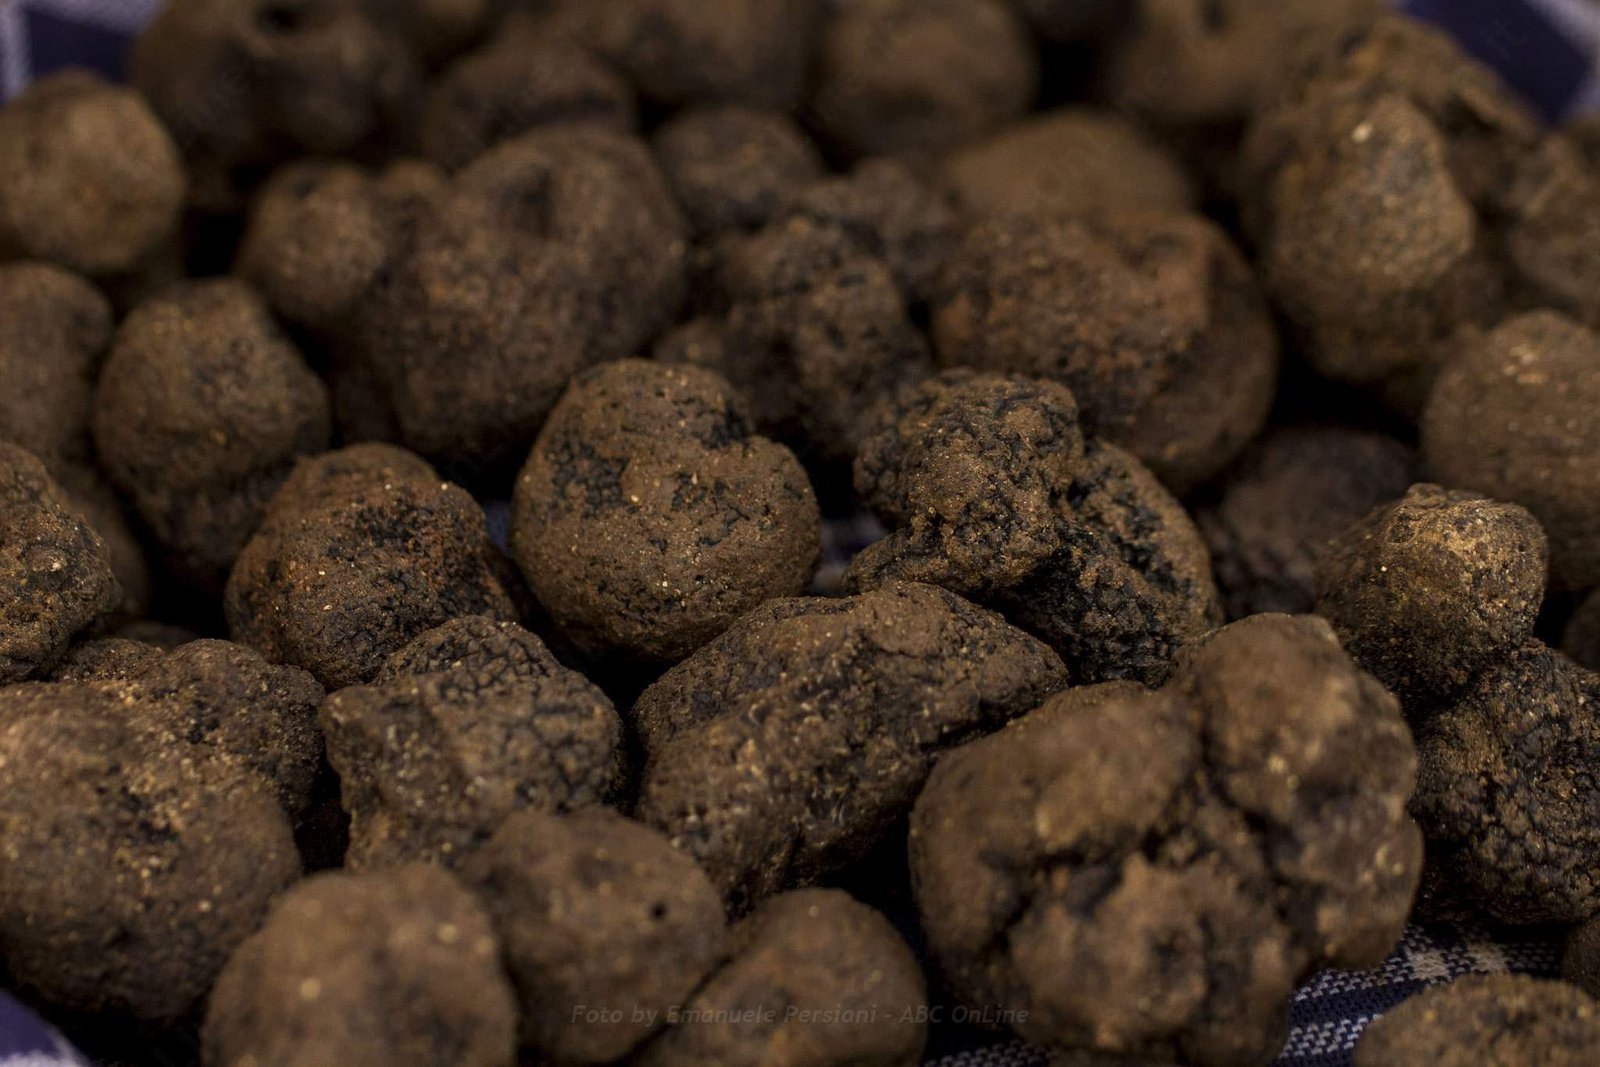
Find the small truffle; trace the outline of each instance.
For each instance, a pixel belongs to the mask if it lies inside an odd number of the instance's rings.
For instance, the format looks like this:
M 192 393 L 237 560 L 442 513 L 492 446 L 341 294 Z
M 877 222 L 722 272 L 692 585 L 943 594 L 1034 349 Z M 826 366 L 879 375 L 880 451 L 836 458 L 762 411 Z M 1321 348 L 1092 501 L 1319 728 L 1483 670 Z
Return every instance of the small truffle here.
M 1256 442 L 1221 482 L 1217 498 L 1196 510 L 1196 522 L 1210 546 L 1214 570 L 1230 619 L 1263 613 L 1310 614 L 1316 603 L 1316 567 L 1334 537 L 1383 504 L 1399 499 L 1413 483 L 1416 458 L 1413 449 L 1383 433 L 1336 426 L 1307 426 L 1274 430 Z
M 872 593 L 841 599 L 793 599 L 766 603 L 644 691 L 632 713 L 648 759 L 638 808 L 641 820 L 661 828 L 702 866 L 737 907 L 817 879 L 870 852 L 907 810 L 938 752 L 960 740 L 995 728 L 1066 685 L 1067 672 L 1052 651 L 995 615 L 930 586 L 895 584 Z
M 942 150 L 991 131 L 1022 114 L 1034 100 L 1039 76 L 1037 58 L 1027 27 L 1004 0 L 863 0 L 838 7 L 823 32 L 811 112 L 822 133 L 854 155 L 905 154 Z
M 1394 699 L 1344 655 L 1327 624 L 1312 617 L 1258 616 L 1217 632 L 1188 653 L 1180 673 L 1160 692 L 1121 683 L 1069 690 L 999 733 L 950 752 L 938 763 L 912 813 L 910 845 L 913 884 L 932 955 L 961 1004 L 1007 1008 L 1021 1037 L 1046 1047 L 1114 1061 L 1211 1065 L 1266 1064 L 1282 1045 L 1294 984 L 1326 966 L 1369 967 L 1382 961 L 1401 935 L 1421 865 L 1421 838 L 1404 807 L 1414 779 L 1415 753 Z
M 0 110 L 0 259 L 18 257 L 42 259 L 88 275 L 127 275 L 141 266 L 175 235 L 185 195 L 185 176 L 178 152 L 163 126 L 135 91 L 107 84 L 94 74 L 73 70 L 40 79 Z
M 1412 808 L 1429 839 L 1429 859 L 1486 914 L 1506 923 L 1580 922 L 1600 912 L 1600 875 L 1592 859 L 1600 850 L 1600 790 L 1592 770 L 1600 760 L 1600 725 L 1593 710 L 1600 705 L 1600 677 L 1534 641 L 1483 673 L 1448 707 L 1420 725 L 1417 738 L 1421 772 Z
M 848 577 L 853 588 L 869 588 L 894 579 L 938 584 L 995 610 L 1058 650 L 1079 682 L 1131 678 L 1154 683 L 1166 676 L 1174 650 L 1220 623 L 1220 607 L 1204 542 L 1183 509 L 1136 459 L 1111 446 L 1084 438 L 1072 392 L 1051 382 L 982 376 L 955 370 L 910 391 L 884 412 L 856 462 L 856 487 L 865 503 L 889 527 L 891 535 L 856 555 Z
M 681 1009 L 679 1022 L 652 1042 L 632 1062 L 641 1067 L 762 1067 L 802 1063 L 816 1067 L 916 1067 L 926 1039 L 927 1000 L 919 964 L 886 918 L 839 890 L 812 889 L 783 894 L 765 903 L 732 929 L 730 960 L 710 976 Z M 775 1017 L 772 1022 L 750 1017 L 747 1007 L 753 1004 Z
M 627 359 L 599 367 L 577 378 L 550 416 L 519 479 L 513 504 L 512 541 L 515 556 L 530 587 L 566 637 L 587 655 L 670 665 L 704 644 L 762 601 L 802 593 L 811 578 L 820 548 L 820 518 L 807 474 L 790 451 L 754 434 L 724 381 L 706 370 Z
M 1513 318 L 1485 336 L 1466 345 L 1440 373 L 1421 422 L 1423 464 L 1430 477 L 1451 488 L 1469 490 L 1526 507 L 1542 523 L 1549 538 L 1551 575 L 1557 585 L 1578 591 L 1600 584 L 1600 336 L 1555 312 L 1539 311 Z
M 0 442 L 0 587 L 6 590 L 6 604 L 0 612 L 0 686 L 43 675 L 64 653 L 72 639 L 117 605 L 121 596 L 104 541 L 74 512 L 39 460 L 21 448 Z
M 1248 264 L 1220 229 L 1198 215 L 1142 212 L 1082 219 L 1003 218 L 974 229 L 948 271 L 945 297 L 934 307 L 934 341 L 943 365 L 1049 378 L 1071 387 L 1095 433 L 1131 451 L 1180 495 L 1220 473 L 1264 427 L 1275 393 L 1279 353 L 1275 326 Z
M 730 230 L 755 230 L 769 223 L 808 185 L 822 177 L 825 168 L 816 147 L 794 121 L 782 113 L 737 105 L 721 105 L 685 110 L 659 128 L 651 139 L 655 155 L 697 234 L 710 235 Z
M 1600 1005 L 1582 991 L 1565 983 L 1518 975 L 1496 974 L 1470 976 L 1424 991 L 1381 1017 L 1364 1032 L 1354 1052 L 1354 1067 L 1519 1067 L 1586 1067 L 1600 1060 Z
M 202 1037 L 203 1062 L 221 1067 L 252 1063 L 299 1067 L 336 1063 L 387 1064 L 397 1067 L 510 1067 L 515 1062 L 516 1010 L 513 993 L 498 960 L 498 945 L 482 907 L 454 877 L 432 866 L 412 865 L 379 875 L 328 873 L 306 881 L 287 892 L 274 906 L 264 926 L 241 945 L 225 966 L 209 1001 Z
M 1329 620 L 1352 657 L 1397 695 L 1412 718 L 1446 702 L 1484 670 L 1499 663 L 1530 639 L 1544 598 L 1548 560 L 1547 541 L 1537 521 L 1525 509 L 1426 484 L 1414 486 L 1401 501 L 1381 507 L 1336 537 L 1319 563 L 1317 612 Z
M 348 867 L 369 870 L 419 859 L 455 866 L 517 810 L 562 811 L 608 801 L 621 785 L 621 722 L 606 695 L 579 674 L 559 665 L 537 637 L 515 625 L 475 616 L 456 620 L 421 635 L 390 657 L 373 685 L 349 687 L 331 695 L 319 711 L 330 762 L 341 779 L 341 804 L 351 817 Z
M 327 392 L 252 289 L 235 279 L 183 283 L 145 302 L 123 322 L 96 390 L 93 426 L 98 452 L 111 480 L 131 499 L 163 551 L 169 569 L 199 591 L 219 592 L 237 555 L 258 524 L 263 508 L 298 458 L 324 450 L 331 434 Z
M 715 890 L 692 860 L 655 832 L 605 809 L 591 809 L 564 816 L 525 812 L 512 816 L 466 865 L 465 877 L 493 918 L 506 964 L 520 999 L 522 1044 L 545 1062 L 599 1065 L 623 1058 L 666 1022 L 668 1011 L 684 1004 L 726 953 L 726 920 Z
M 269 504 L 259 529 L 241 553 L 227 584 L 224 607 L 233 637 L 275 660 L 306 669 L 331 690 L 366 681 L 376 674 L 386 658 L 422 632 L 464 615 L 511 619 L 512 603 L 486 561 L 487 533 L 483 511 L 464 489 L 442 481 L 423 460 L 403 450 L 384 445 L 359 445 L 300 462 Z

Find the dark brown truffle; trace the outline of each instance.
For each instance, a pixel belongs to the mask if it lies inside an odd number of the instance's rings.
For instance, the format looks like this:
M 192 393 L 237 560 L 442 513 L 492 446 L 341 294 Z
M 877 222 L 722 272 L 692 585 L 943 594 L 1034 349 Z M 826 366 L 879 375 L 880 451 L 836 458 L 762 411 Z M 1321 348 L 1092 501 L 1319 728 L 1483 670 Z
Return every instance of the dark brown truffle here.
M 221 1067 L 252 1063 L 300 1067 L 337 1062 L 419 1067 L 511 1067 L 515 1059 L 516 1008 L 489 919 L 473 896 L 449 874 L 426 865 L 412 865 L 380 875 L 328 873 L 296 885 L 277 902 L 262 929 L 244 942 L 227 963 L 210 998 L 203 1033 L 203 1062 Z
M 512 604 L 484 558 L 489 547 L 482 509 L 463 489 L 442 481 L 423 460 L 399 448 L 362 444 L 301 462 L 270 502 L 260 528 L 241 553 L 228 582 L 224 606 L 234 637 L 273 659 L 307 669 L 332 690 L 365 681 L 375 676 L 385 659 L 423 631 L 467 614 L 511 619 Z
M 654 153 L 696 232 L 706 236 L 727 230 L 756 230 L 772 221 L 807 186 L 821 177 L 825 168 L 816 147 L 794 121 L 780 112 L 736 105 L 694 108 L 680 113 L 657 130 L 652 139 Z
M 1026 26 L 1004 0 L 863 0 L 836 8 L 823 33 L 811 113 L 823 134 L 855 155 L 896 154 L 938 151 L 990 131 L 1021 114 L 1032 102 L 1038 85 L 1038 61 Z
M 37 457 L 13 445 L 0 443 L 0 587 L 6 590 L 6 608 L 0 612 L 0 685 L 40 676 L 65 652 L 71 640 L 119 603 L 121 596 L 103 540 L 74 512 Z
M 167 653 L 159 646 L 135 639 L 116 637 L 88 641 L 75 647 L 55 666 L 51 681 L 70 683 L 109 682 L 128 680 L 159 660 Z
M 94 432 L 99 454 L 111 479 L 132 501 L 163 550 L 169 569 L 202 591 L 219 591 L 237 554 L 256 527 L 264 507 L 298 457 L 322 451 L 329 441 L 330 423 L 326 391 L 251 288 L 235 279 L 183 283 L 142 304 L 123 324 L 103 370 L 95 397 Z
M 1423 462 L 1428 475 L 1443 484 L 1525 506 L 1541 521 L 1549 538 L 1551 573 L 1555 583 L 1579 591 L 1600 583 L 1600 336 L 1555 312 L 1541 311 L 1513 318 L 1489 334 L 1466 345 L 1438 376 L 1421 424 Z
M 1600 848 L 1600 793 L 1591 770 L 1600 759 L 1600 728 L 1593 711 L 1600 702 L 1600 677 L 1576 665 L 1561 654 L 1534 642 L 1482 673 L 1452 704 L 1421 725 L 1416 739 L 1422 764 L 1413 809 L 1429 840 L 1429 859 L 1486 914 L 1508 923 L 1578 922 L 1600 912 L 1600 877 L 1592 860 Z
M 1319 565 L 1317 611 L 1329 620 L 1352 656 L 1396 694 L 1412 717 L 1448 701 L 1481 671 L 1503 660 L 1530 638 L 1544 598 L 1548 560 L 1547 541 L 1537 521 L 1523 508 L 1426 484 L 1413 487 L 1402 500 L 1378 509 L 1341 534 L 1329 546 Z
M 783 894 L 765 903 L 732 930 L 730 960 L 719 968 L 671 1018 L 673 1025 L 634 1059 L 640 1067 L 769 1067 L 804 1064 L 829 1067 L 913 1067 L 921 1061 L 928 1011 L 922 974 L 914 956 L 885 917 L 838 890 L 812 889 Z
M 578 378 L 549 417 L 517 485 L 512 530 L 514 553 L 531 588 L 566 637 L 587 654 L 669 665 L 700 647 L 764 600 L 799 594 L 809 583 L 821 545 L 817 504 L 804 470 L 790 451 L 754 434 L 725 381 L 708 371 L 630 359 L 602 366 Z
M 1380 963 L 1400 937 L 1421 864 L 1421 838 L 1404 809 L 1416 768 L 1411 739 L 1394 699 L 1344 655 L 1327 624 L 1312 617 L 1258 616 L 1221 630 L 1189 653 L 1178 676 L 1158 693 L 1125 683 L 1070 690 L 996 735 L 964 746 L 941 759 L 913 811 L 910 848 L 918 905 L 934 958 L 962 1003 L 1008 1008 L 1019 1034 L 1038 1044 L 1117 1060 L 1204 1065 L 1266 1064 L 1282 1044 L 1293 985 L 1324 966 L 1366 967 Z
M 495 921 L 506 965 L 521 1001 L 521 1042 L 544 1062 L 603 1065 L 625 1056 L 667 1021 L 668 1010 L 684 1004 L 726 952 L 726 920 L 716 892 L 692 860 L 649 829 L 602 808 L 562 816 L 525 812 L 513 816 L 470 860 L 464 874 Z
M 943 177 L 965 209 L 978 215 L 1083 216 L 1140 209 L 1183 211 L 1198 208 L 1198 192 L 1180 162 L 1130 121 L 1112 112 L 1073 107 L 1047 112 L 1009 125 L 988 138 L 963 145 L 943 159 Z
M 1505 238 L 1506 260 L 1522 306 L 1546 307 L 1570 315 L 1594 329 L 1600 329 L 1600 174 L 1566 138 L 1552 136 L 1519 160 L 1505 209 L 1510 219 Z
M 229 954 L 261 921 L 273 896 L 299 876 L 300 862 L 287 821 L 270 787 L 254 774 L 191 750 L 191 758 L 179 759 L 125 718 L 120 696 L 92 687 L 35 685 L 0 689 L 0 836 L 6 857 L 0 868 L 0 951 L 18 988 L 61 1007 L 83 1013 L 108 1013 L 168 1026 L 180 1021 L 205 994 Z
M 1316 599 L 1315 567 L 1334 537 L 1380 505 L 1399 499 L 1413 483 L 1416 458 L 1409 446 L 1382 433 L 1335 426 L 1307 426 L 1274 430 L 1250 447 L 1221 483 L 1216 498 L 1195 511 L 1196 522 L 1210 546 L 1214 570 L 1230 619 L 1261 613 L 1310 613 Z
M 1220 607 L 1204 543 L 1183 509 L 1138 461 L 1110 445 L 1084 439 L 1072 393 L 1050 382 L 981 376 L 956 370 L 910 391 L 884 413 L 856 462 L 856 489 L 892 533 L 854 558 L 848 578 L 855 588 L 869 588 L 894 579 L 940 584 L 999 612 L 1056 649 L 1080 681 L 1134 678 L 1155 683 L 1165 676 L 1175 649 L 1220 622 Z
M 896 584 L 875 592 L 845 599 L 795 599 L 767 603 L 649 687 L 632 710 L 648 758 L 639 805 L 640 818 L 665 830 L 738 905 L 817 879 L 866 854 L 905 813 L 938 753 L 959 740 L 997 727 L 1067 684 L 1061 661 L 1041 643 L 950 593 L 927 586 Z
M 1219 228 L 1195 214 L 1136 213 L 1077 220 L 1010 217 L 973 229 L 945 280 L 945 295 L 934 310 L 934 339 L 942 363 L 992 372 L 1033 375 L 1060 381 L 1072 389 L 1095 432 L 1131 451 L 1177 492 L 1184 493 L 1222 471 L 1264 425 L 1273 400 L 1279 355 L 1275 328 L 1248 264 Z
M 0 110 L 0 258 L 26 257 L 56 262 L 72 270 L 91 275 L 127 274 L 138 268 L 175 235 L 185 194 L 185 177 L 178 153 L 167 133 L 138 94 L 83 71 L 68 71 L 39 80 Z
M 319 712 L 331 763 L 341 778 L 341 804 L 351 817 L 348 867 L 362 870 L 422 859 L 455 866 L 517 810 L 563 811 L 610 800 L 620 785 L 621 722 L 606 695 L 580 675 L 559 665 L 536 636 L 512 624 L 472 616 L 424 633 L 389 658 L 374 685 L 347 688 L 331 695 Z
M 1600 1005 L 1579 989 L 1565 983 L 1517 975 L 1497 974 L 1467 977 L 1424 991 L 1383 1016 L 1364 1032 L 1354 1052 L 1354 1067 L 1415 1067 L 1420 1064 L 1449 1067 L 1586 1067 L 1600 1059 Z

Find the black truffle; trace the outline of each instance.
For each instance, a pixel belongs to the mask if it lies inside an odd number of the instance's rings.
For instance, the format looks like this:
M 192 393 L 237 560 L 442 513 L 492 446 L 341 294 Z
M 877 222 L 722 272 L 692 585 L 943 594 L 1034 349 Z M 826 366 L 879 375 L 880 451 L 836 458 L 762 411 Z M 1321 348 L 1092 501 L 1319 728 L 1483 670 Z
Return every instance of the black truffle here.
M 1441 1067 L 1524 1067 L 1533 1063 L 1548 1067 L 1585 1067 L 1600 1058 L 1600 1004 L 1572 985 L 1519 975 L 1497 974 L 1467 977 L 1422 992 L 1382 1017 L 1365 1031 L 1355 1050 L 1354 1067 L 1414 1067 L 1420 1063 Z
M 696 232 L 705 236 L 725 231 L 757 229 L 774 220 L 796 195 L 823 175 L 824 166 L 816 147 L 794 121 L 780 112 L 739 105 L 717 105 L 686 110 L 662 125 L 651 138 L 654 153 Z

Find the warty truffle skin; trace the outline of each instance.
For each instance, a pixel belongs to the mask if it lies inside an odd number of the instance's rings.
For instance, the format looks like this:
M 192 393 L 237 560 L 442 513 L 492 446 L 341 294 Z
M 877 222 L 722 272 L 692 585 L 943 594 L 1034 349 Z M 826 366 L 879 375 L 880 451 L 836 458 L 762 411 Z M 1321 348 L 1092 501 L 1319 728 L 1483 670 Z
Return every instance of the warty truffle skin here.
M 1415 753 L 1395 700 L 1344 655 L 1327 624 L 1315 618 L 1263 615 L 1231 625 L 1191 649 L 1170 685 L 1157 692 L 1122 682 L 1066 691 L 1000 732 L 949 753 L 938 763 L 912 813 L 910 847 L 913 883 L 932 956 L 961 1003 L 1011 1008 L 1021 1037 L 1053 1049 L 1123 1061 L 1212 1065 L 1266 1064 L 1282 1045 L 1294 984 L 1325 966 L 1367 967 L 1384 959 L 1402 933 L 1421 865 L 1421 838 L 1404 807 L 1414 779 Z
M 642 360 L 626 360 L 603 365 L 577 378 L 552 412 L 518 481 L 513 505 L 512 542 L 515 556 L 534 593 L 567 638 L 588 655 L 648 663 L 674 664 L 765 600 L 800 594 L 810 580 L 820 549 L 820 517 L 807 475 L 792 452 L 753 433 L 727 382 L 709 371 Z
M 1568 984 L 1518 974 L 1471 975 L 1427 990 L 1396 1007 L 1366 1029 L 1354 1052 L 1354 1067 L 1415 1067 L 1420 1064 L 1449 1067 L 1586 1067 L 1600 1059 L 1600 1007 L 1589 995 Z
M 1067 672 L 1049 648 L 993 614 L 934 587 L 896 583 L 877 591 L 843 599 L 793 599 L 768 602 L 662 677 L 634 704 L 633 719 L 647 756 L 638 810 L 640 819 L 661 829 L 699 863 L 736 908 L 833 872 L 870 851 L 905 813 L 938 753 L 965 738 L 992 730 L 1067 684 Z
M 734 230 L 755 230 L 767 224 L 804 188 L 824 175 L 824 165 L 817 147 L 794 121 L 780 112 L 739 105 L 715 105 L 685 110 L 663 124 L 651 137 L 654 153 L 696 232 L 703 236 Z

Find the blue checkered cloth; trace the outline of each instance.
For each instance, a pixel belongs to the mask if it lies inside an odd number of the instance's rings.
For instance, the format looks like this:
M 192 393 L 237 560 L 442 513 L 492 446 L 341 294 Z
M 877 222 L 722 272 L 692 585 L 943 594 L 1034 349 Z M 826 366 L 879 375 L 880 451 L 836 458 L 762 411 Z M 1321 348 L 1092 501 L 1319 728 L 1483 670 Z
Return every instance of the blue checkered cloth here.
M 1291 1031 L 1278 1067 L 1348 1067 L 1357 1037 L 1371 1021 L 1421 989 L 1469 974 L 1510 971 L 1552 977 L 1558 970 L 1557 944 L 1533 932 L 1412 927 L 1392 957 L 1380 968 L 1366 973 L 1326 972 L 1297 992 L 1291 1012 Z M 1450 29 L 1471 52 L 1501 70 L 1509 82 L 1555 122 L 1600 106 L 1600 5 L 1593 0 L 1400 0 L 1403 6 Z M 121 75 L 128 39 L 162 0 L 0 0 L 0 98 L 14 94 L 32 79 L 69 66 L 89 66 L 115 78 Z M 0 991 L 0 1067 L 80 1067 L 84 1064 L 54 1032 Z M 882 535 L 869 519 L 830 522 L 824 537 L 824 563 L 815 586 L 818 593 L 836 592 L 851 553 Z M 1043 1067 L 1049 1057 L 1020 1043 L 1001 1041 L 988 1046 L 938 1055 L 933 1067 Z M 507 517 L 503 506 L 490 508 L 491 522 L 503 535 Z

